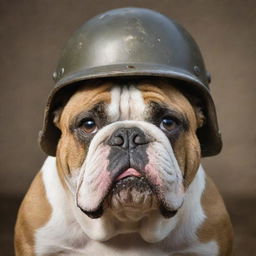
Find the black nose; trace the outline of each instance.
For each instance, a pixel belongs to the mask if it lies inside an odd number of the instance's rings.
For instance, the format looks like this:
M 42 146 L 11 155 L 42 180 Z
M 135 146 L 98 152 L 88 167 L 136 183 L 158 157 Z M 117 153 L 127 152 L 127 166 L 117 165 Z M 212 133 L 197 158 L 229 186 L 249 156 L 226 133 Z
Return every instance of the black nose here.
M 108 141 L 108 145 L 112 146 L 116 146 L 121 147 L 125 149 L 131 149 L 136 147 L 139 145 L 141 145 L 149 143 L 149 141 L 146 136 L 142 130 L 136 127 L 132 127 L 130 128 L 120 128 L 118 129 L 113 133 Z

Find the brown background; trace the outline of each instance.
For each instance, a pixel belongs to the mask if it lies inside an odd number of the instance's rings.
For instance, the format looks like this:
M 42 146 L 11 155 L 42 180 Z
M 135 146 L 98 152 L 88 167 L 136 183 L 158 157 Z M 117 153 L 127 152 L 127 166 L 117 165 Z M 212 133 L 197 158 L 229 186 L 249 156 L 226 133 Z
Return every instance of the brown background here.
M 65 42 L 77 28 L 89 18 L 101 12 L 114 8 L 132 6 L 151 8 L 171 17 L 187 28 L 199 44 L 203 54 L 207 68 L 211 72 L 213 80 L 211 86 L 217 109 L 220 127 L 223 135 L 224 147 L 221 155 L 203 160 L 207 172 L 213 177 L 225 200 L 233 222 L 236 235 L 236 241 L 235 246 L 237 255 L 256 255 L 256 156 L 255 152 L 256 136 L 255 99 L 256 91 L 255 79 L 256 67 L 256 1 L 231 1 L 184 0 L 174 1 L 160 0 L 136 1 L 118 0 L 114 1 L 50 0 L 2 1 L 0 3 L 0 51 L 0 76 L 1 80 L 0 89 L 0 148 L 0 255 L 13 255 L 12 244 L 12 232 L 18 206 L 33 177 L 39 169 L 45 157 L 37 145 L 37 137 L 42 121 L 44 105 L 48 94 L 53 85 L 51 77 L 57 63 L 58 57 Z

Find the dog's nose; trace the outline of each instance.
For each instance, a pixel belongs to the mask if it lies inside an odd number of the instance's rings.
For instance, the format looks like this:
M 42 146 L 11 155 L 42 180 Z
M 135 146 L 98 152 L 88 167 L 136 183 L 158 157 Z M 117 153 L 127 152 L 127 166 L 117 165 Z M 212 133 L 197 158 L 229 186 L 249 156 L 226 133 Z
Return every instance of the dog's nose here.
M 149 141 L 147 138 L 147 137 L 144 132 L 140 129 L 136 127 L 132 127 L 130 128 L 120 128 L 115 131 L 111 136 L 107 143 L 111 146 L 117 146 L 126 149 L 131 149 L 136 147 L 139 145 L 141 145 L 149 143 Z

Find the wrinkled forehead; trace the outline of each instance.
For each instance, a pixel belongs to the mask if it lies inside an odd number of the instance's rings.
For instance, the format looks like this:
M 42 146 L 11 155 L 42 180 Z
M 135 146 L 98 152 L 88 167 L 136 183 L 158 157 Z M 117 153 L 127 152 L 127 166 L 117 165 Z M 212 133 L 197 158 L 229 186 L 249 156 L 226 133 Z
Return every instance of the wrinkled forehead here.
M 185 115 L 189 118 L 189 116 L 194 115 L 193 109 L 188 100 L 175 86 L 166 82 L 160 81 L 152 83 L 149 81 L 134 82 L 127 82 L 120 83 L 112 82 L 106 82 L 96 86 L 95 87 L 86 85 L 81 87 L 69 100 L 64 109 L 63 114 L 72 117 L 83 111 L 90 110 L 95 106 L 100 104 L 104 106 L 105 111 L 108 116 L 110 121 L 125 120 L 142 120 L 151 103 L 157 103 L 160 105 L 167 106 L 172 109 Z

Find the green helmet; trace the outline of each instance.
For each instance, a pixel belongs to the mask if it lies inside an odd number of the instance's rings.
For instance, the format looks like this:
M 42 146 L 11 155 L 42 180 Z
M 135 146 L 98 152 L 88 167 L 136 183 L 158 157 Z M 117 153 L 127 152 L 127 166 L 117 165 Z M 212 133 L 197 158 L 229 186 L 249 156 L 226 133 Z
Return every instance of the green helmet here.
M 187 31 L 174 21 L 159 13 L 151 10 L 139 8 L 122 8 L 108 11 L 91 19 L 82 26 L 68 41 L 63 51 L 56 71 L 53 75 L 56 84 L 49 96 L 45 112 L 43 127 L 39 138 L 41 146 L 44 152 L 55 157 L 56 152 L 56 148 L 61 132 L 53 125 L 53 114 L 59 94 L 67 89 L 73 89 L 78 86 L 77 82 L 97 78 L 121 77 L 136 76 L 149 76 L 170 78 L 175 80 L 182 81 L 181 86 L 183 90 L 195 93 L 202 100 L 206 119 L 204 126 L 198 129 L 197 133 L 201 146 L 202 156 L 211 156 L 219 153 L 222 145 L 221 138 L 218 128 L 216 113 L 214 104 L 210 94 L 208 84 L 210 80 L 209 74 L 205 69 L 204 63 L 199 48 L 193 39 Z

